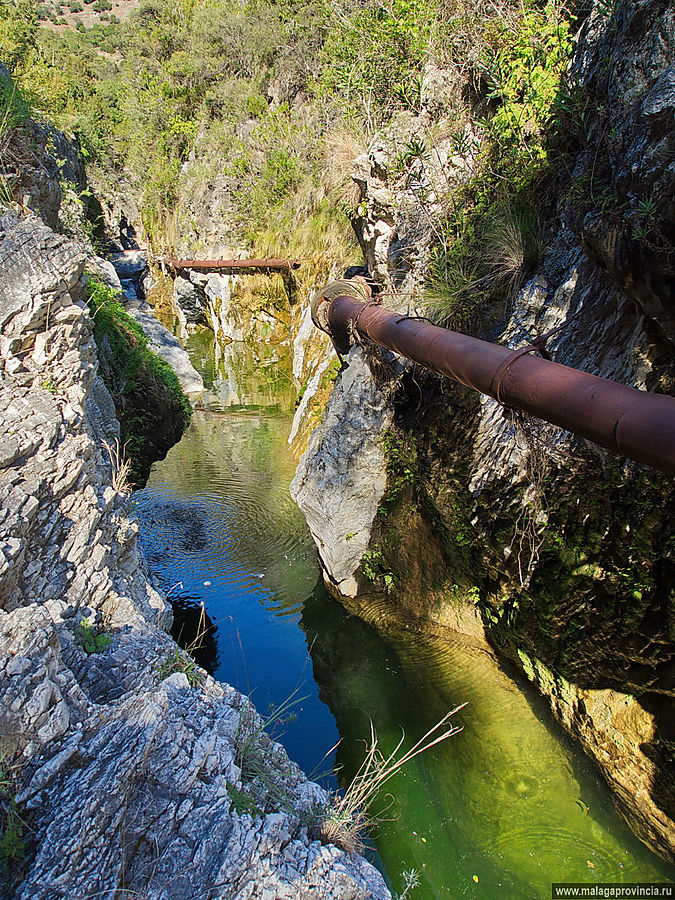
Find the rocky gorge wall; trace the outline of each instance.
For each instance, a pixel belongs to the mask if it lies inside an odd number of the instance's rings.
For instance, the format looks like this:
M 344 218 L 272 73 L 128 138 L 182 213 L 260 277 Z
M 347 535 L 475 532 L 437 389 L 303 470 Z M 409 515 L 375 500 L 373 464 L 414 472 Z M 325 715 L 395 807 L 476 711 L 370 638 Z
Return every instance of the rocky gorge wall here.
M 354 347 L 299 467 L 291 492 L 305 514 L 318 547 L 327 585 L 351 610 L 382 625 L 391 617 L 420 628 L 456 630 L 485 641 L 512 660 L 549 700 L 553 713 L 596 761 L 635 833 L 669 859 L 675 851 L 672 708 L 673 488 L 666 476 L 614 458 L 562 431 L 511 414 L 492 401 L 410 366 L 402 375 L 376 348 Z M 675 183 L 673 164 L 675 10 L 663 0 L 641 0 L 592 10 L 578 36 L 569 74 L 588 103 L 585 143 L 561 182 L 552 242 L 537 272 L 519 292 L 498 325 L 492 320 L 481 336 L 515 348 L 550 332 L 547 347 L 553 360 L 643 389 L 672 392 Z M 354 176 L 363 193 L 360 239 L 369 268 L 386 288 L 385 305 L 414 312 L 434 224 L 411 211 L 410 180 L 401 182 L 394 144 L 385 135 L 355 165 Z M 426 162 L 420 158 L 415 179 L 434 187 L 438 167 L 456 178 L 452 155 L 443 147 Z
M 2 422 L 0 445 L 0 689 L 3 699 L 0 724 L 4 765 L 10 760 L 14 789 L 11 808 L 22 823 L 22 844 L 11 859 L 2 892 L 18 898 L 112 896 L 122 891 L 149 898 L 214 896 L 224 898 L 389 897 L 381 877 L 366 861 L 311 838 L 318 809 L 327 799 L 267 736 L 248 699 L 191 666 L 165 631 L 172 614 L 152 584 L 136 542 L 137 529 L 105 448 L 120 435 L 112 400 L 99 374 L 92 322 L 84 298 L 84 253 L 33 216 L 4 213 L 0 221 L 0 406 Z M 258 776 L 245 768 L 250 754 L 264 766 Z
M 318 256 L 302 259 L 300 272 L 261 274 L 227 274 L 186 271 L 170 276 L 157 273 L 155 285 L 148 293 L 148 299 L 159 315 L 175 316 L 182 341 L 195 331 L 207 329 L 213 334 L 216 366 L 230 383 L 230 401 L 236 403 L 245 402 L 246 390 L 239 383 L 238 362 L 248 354 L 263 368 L 270 360 L 270 355 L 284 367 L 288 362 L 288 375 L 300 397 L 291 432 L 291 443 L 297 456 L 303 451 L 309 435 L 318 422 L 334 377 L 327 371 L 333 361 L 330 339 L 312 326 L 310 306 L 311 296 L 330 279 L 341 274 L 345 262 L 336 251 L 336 258 Z M 218 258 L 220 243 L 215 243 L 202 252 L 200 258 L 211 259 Z M 242 247 L 228 248 L 229 258 L 245 258 L 250 254 Z

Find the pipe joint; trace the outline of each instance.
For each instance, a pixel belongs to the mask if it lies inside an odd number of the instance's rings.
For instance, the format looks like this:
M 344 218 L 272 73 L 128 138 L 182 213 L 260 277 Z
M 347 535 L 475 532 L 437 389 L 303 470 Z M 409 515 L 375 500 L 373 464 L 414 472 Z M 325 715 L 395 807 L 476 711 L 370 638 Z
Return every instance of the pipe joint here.
M 371 301 L 371 290 L 364 278 L 334 280 L 321 290 L 316 292 L 312 298 L 310 304 L 312 320 L 315 326 L 330 336 L 338 353 L 348 353 L 350 346 L 350 341 L 347 327 L 334 328 L 331 319 L 331 311 L 334 301 L 341 297 L 364 304 Z

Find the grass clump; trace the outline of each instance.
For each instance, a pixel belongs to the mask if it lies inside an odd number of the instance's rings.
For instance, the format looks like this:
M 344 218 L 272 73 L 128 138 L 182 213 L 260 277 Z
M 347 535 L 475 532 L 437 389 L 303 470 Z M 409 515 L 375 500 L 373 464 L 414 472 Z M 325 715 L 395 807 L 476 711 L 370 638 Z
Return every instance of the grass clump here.
M 112 476 L 112 485 L 115 491 L 124 497 L 128 497 L 131 493 L 133 489 L 133 485 L 129 479 L 129 475 L 131 467 L 131 462 L 126 456 L 126 447 L 121 445 L 117 438 L 114 444 L 104 441 L 103 446 L 107 452 L 110 460 Z
M 241 773 L 241 788 L 227 789 L 237 811 L 256 815 L 265 812 L 282 810 L 299 818 L 301 822 L 311 828 L 316 828 L 320 815 L 320 810 L 314 802 L 309 807 L 297 790 L 299 772 L 278 742 L 279 729 L 297 719 L 296 709 L 305 699 L 298 686 L 281 704 L 270 704 L 268 715 L 262 718 L 248 699 L 243 698 L 235 741 L 235 762 Z M 322 774 L 315 771 L 309 775 L 310 779 L 317 778 Z
M 271 705 L 268 717 L 261 718 L 251 704 L 247 704 L 241 711 L 235 741 L 236 753 L 235 762 L 240 767 L 243 781 L 251 781 L 257 778 L 262 779 L 265 784 L 273 787 L 277 784 L 271 777 L 269 762 L 267 758 L 269 754 L 269 746 L 278 728 L 296 719 L 296 708 L 308 697 L 299 695 L 299 688 L 296 688 L 281 704 Z
M 111 645 L 111 636 L 93 627 L 87 618 L 82 618 L 80 623 L 75 630 L 75 642 L 89 655 L 103 652 Z
M 158 670 L 159 678 L 163 680 L 176 673 L 184 674 L 192 687 L 201 687 L 203 683 L 203 672 L 193 657 L 194 652 L 202 648 L 208 629 L 206 623 L 206 615 L 204 603 L 202 605 L 195 638 L 183 649 L 177 645 L 165 658 Z
M 384 787 L 408 762 L 429 749 L 461 731 L 461 727 L 449 725 L 450 718 L 464 706 L 462 705 L 450 711 L 431 728 L 408 751 L 402 752 L 405 741 L 404 733 L 394 749 L 387 756 L 380 750 L 378 736 L 371 721 L 370 736 L 363 762 L 344 793 L 335 793 L 320 820 L 319 830 L 322 840 L 336 845 L 349 852 L 362 852 L 365 848 L 365 835 L 383 819 L 383 813 L 373 812 L 373 804 L 381 795 Z
M 21 161 L 12 146 L 12 137 L 16 131 L 26 124 L 30 115 L 30 108 L 14 80 L 0 72 L 0 201 L 9 202 L 13 199 L 13 188 L 20 173 Z
M 465 331 L 477 329 L 487 313 L 498 314 L 516 293 L 541 260 L 545 245 L 538 211 L 525 196 L 530 191 L 523 189 L 512 197 L 501 188 L 489 200 L 487 195 L 476 198 L 473 189 L 478 182 L 473 182 L 464 192 L 466 204 L 439 224 L 430 256 L 423 306 L 435 323 Z
M 260 815 L 261 811 L 256 804 L 255 800 L 242 790 L 228 780 L 226 787 L 228 795 L 232 803 L 232 807 L 238 815 L 248 814 L 253 818 Z
M 161 681 L 174 674 L 179 673 L 184 674 L 192 687 L 200 687 L 203 683 L 203 675 L 199 666 L 186 652 L 177 647 L 167 655 L 159 667 L 158 672 Z

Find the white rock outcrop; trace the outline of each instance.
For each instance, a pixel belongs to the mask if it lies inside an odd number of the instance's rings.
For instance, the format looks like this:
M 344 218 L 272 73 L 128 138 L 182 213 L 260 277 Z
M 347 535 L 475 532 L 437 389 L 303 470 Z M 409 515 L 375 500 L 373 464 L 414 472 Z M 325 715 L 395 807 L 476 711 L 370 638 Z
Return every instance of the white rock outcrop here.
M 343 596 L 356 596 L 358 586 L 354 575 L 369 544 L 372 525 L 386 487 L 386 456 L 382 440 L 393 419 L 388 387 L 376 381 L 360 347 L 356 346 L 350 350 L 346 368 L 338 380 L 328 403 L 321 426 L 313 432 L 290 487 L 292 497 L 303 512 L 317 547 L 324 576 L 335 584 Z

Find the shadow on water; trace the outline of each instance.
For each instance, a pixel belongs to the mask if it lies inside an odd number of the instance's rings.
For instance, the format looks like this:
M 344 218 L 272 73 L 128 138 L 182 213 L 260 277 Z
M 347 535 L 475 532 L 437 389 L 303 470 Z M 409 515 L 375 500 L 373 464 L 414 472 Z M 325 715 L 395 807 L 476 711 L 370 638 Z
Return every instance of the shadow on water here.
M 468 703 L 455 717 L 463 732 L 418 758 L 390 783 L 390 807 L 375 839 L 378 857 L 395 889 L 401 889 L 401 873 L 413 867 L 423 874 L 413 899 L 468 897 L 478 900 L 550 898 L 553 881 L 605 882 L 668 881 L 674 873 L 636 840 L 614 810 L 609 793 L 579 750 L 554 726 L 541 701 L 518 687 L 488 653 L 459 642 L 423 637 L 385 625 L 379 631 L 348 614 L 322 587 L 311 537 L 287 490 L 295 465 L 285 444 L 290 425 L 287 398 L 263 410 L 241 412 L 241 399 L 251 395 L 257 407 L 277 398 L 272 382 L 282 383 L 287 361 L 249 371 L 234 386 L 221 358 L 211 379 L 218 412 L 196 412 L 189 430 L 163 461 L 156 463 L 146 488 L 136 493 L 141 541 L 154 574 L 171 593 L 183 645 L 190 643 L 203 602 L 213 629 L 199 661 L 218 678 L 252 695 L 261 713 L 282 703 L 301 685 L 294 721 L 287 721 L 283 740 L 290 755 L 308 772 L 328 766 L 321 760 L 341 735 L 337 758 L 340 782 L 347 783 L 360 764 L 371 719 L 385 749 L 393 748 L 403 731 L 412 743 L 452 707 Z M 245 380 L 258 378 L 257 387 L 242 389 Z
M 204 669 L 211 674 L 217 670 L 218 664 L 218 627 L 205 611 L 205 607 L 195 598 L 174 591 L 170 598 L 173 614 L 173 622 L 171 630 L 171 635 L 180 646 L 187 649 L 198 664 Z
M 468 703 L 454 718 L 463 731 L 416 759 L 388 785 L 393 801 L 375 841 L 394 886 L 399 888 L 401 871 L 412 866 L 423 874 L 416 897 L 549 898 L 553 881 L 612 882 L 670 880 L 673 870 L 649 852 L 616 815 L 606 788 L 590 764 L 552 722 L 540 699 L 514 683 L 491 655 L 471 645 L 389 629 L 381 633 L 348 614 L 319 587 L 305 603 L 301 624 L 311 645 L 315 676 L 323 698 L 335 716 L 343 741 L 338 752 L 341 782 L 348 782 L 360 763 L 372 719 L 385 752 L 394 748 L 404 730 L 410 745 L 457 704 Z

